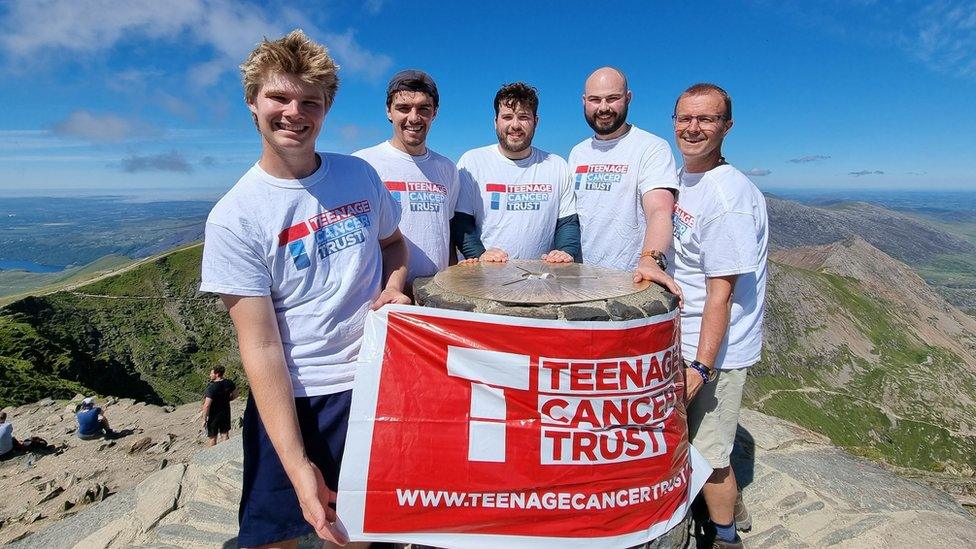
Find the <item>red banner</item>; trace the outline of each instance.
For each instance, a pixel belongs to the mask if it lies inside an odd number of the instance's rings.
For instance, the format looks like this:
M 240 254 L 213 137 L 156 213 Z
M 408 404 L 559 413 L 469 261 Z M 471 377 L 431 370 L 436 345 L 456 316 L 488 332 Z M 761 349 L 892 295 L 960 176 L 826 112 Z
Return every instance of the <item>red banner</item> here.
M 444 547 L 478 547 L 503 542 L 522 546 L 574 545 L 631 546 L 658 537 L 683 518 L 692 490 L 692 449 L 688 443 L 676 312 L 644 320 L 608 323 L 547 321 L 399 306 L 370 315 L 357 376 L 339 492 L 338 513 L 354 540 L 417 542 Z M 696 480 L 709 471 L 695 462 Z

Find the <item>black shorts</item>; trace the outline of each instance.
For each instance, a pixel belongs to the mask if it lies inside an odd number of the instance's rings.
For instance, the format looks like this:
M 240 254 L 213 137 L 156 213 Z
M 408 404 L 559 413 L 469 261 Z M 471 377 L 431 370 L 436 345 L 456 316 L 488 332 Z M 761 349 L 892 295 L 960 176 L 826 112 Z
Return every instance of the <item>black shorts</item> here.
M 242 493 L 239 514 L 240 529 L 237 542 L 240 547 L 249 547 L 302 537 L 315 531 L 304 518 L 294 489 L 265 430 L 253 400 L 249 398 L 243 420 L 243 443 L 244 453 Z M 335 394 L 296 398 L 295 402 L 298 419 L 308 459 L 319 468 L 328 487 L 336 492 L 348 423 L 351 400 L 351 390 Z
M 229 433 L 231 421 L 230 414 L 218 413 L 218 414 L 208 416 L 206 426 L 207 436 L 211 438 L 216 437 L 220 433 L 224 434 Z

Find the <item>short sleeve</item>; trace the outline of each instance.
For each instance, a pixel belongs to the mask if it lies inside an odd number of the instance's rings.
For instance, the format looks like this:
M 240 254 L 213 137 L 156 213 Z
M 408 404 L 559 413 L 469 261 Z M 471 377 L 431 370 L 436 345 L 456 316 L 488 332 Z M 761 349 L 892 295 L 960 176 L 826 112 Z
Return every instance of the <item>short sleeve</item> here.
M 559 198 L 559 208 L 558 219 L 577 214 L 576 201 L 573 179 L 568 166 L 566 166 L 562 176 L 557 179 L 560 181 Z
M 458 167 L 460 188 L 458 203 L 456 211 L 474 216 L 479 227 L 483 222 L 484 218 L 483 209 L 481 206 L 481 196 L 477 183 L 471 173 L 465 168 L 460 163 Z
M 377 218 L 379 239 L 382 240 L 391 237 L 398 227 L 401 217 L 401 211 L 400 206 L 383 184 L 376 171 L 372 166 L 366 164 L 366 171 L 376 190 L 378 198 Z
M 706 277 L 714 277 L 755 272 L 759 266 L 759 250 L 760 246 L 756 230 L 756 221 L 753 214 L 744 212 L 724 212 L 713 218 L 701 227 L 701 263 Z
M 451 163 L 450 170 L 451 183 L 450 186 L 449 204 L 451 215 L 456 212 L 471 213 L 463 209 L 464 205 L 461 200 L 462 188 L 457 168 Z
M 206 388 L 205 393 L 205 398 L 209 398 L 214 399 L 216 395 L 216 385 L 213 383 L 209 383 Z
M 673 155 L 669 145 L 663 141 L 646 149 L 640 160 L 638 179 L 638 189 L 640 196 L 656 188 L 678 189 L 677 169 Z
M 267 296 L 271 294 L 272 278 L 265 258 L 258 249 L 257 243 L 245 241 L 240 235 L 219 224 L 208 222 L 205 227 L 205 235 L 202 265 L 202 282 L 199 291 L 241 296 Z

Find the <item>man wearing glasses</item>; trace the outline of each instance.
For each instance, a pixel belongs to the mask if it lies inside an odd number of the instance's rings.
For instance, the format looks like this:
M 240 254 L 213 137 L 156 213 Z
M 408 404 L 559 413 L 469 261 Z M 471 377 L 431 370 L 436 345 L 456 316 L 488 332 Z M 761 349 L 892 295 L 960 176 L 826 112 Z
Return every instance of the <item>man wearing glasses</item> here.
M 635 272 L 634 281 L 649 280 L 661 284 L 680 297 L 680 289 L 666 272 L 668 264 L 666 255 L 671 244 L 671 218 L 677 186 L 677 179 L 673 155 L 667 141 L 627 123 L 628 108 L 632 98 L 625 75 L 614 67 L 603 67 L 593 72 L 585 81 L 583 97 L 584 116 L 595 135 L 574 146 L 569 156 L 569 165 L 572 170 L 581 230 L 583 263 Z
M 721 150 L 723 139 L 733 126 L 731 97 L 715 84 L 694 84 L 678 97 L 673 115 L 675 139 L 683 158 L 678 197 L 673 216 L 674 278 L 684 292 L 684 305 L 681 317 L 682 355 L 686 363 L 686 391 L 690 440 L 714 469 L 703 489 L 716 548 L 743 548 L 735 528 L 737 485 L 729 464 L 747 369 L 760 360 L 765 289 L 768 229 L 764 196 L 747 177 L 726 162 Z

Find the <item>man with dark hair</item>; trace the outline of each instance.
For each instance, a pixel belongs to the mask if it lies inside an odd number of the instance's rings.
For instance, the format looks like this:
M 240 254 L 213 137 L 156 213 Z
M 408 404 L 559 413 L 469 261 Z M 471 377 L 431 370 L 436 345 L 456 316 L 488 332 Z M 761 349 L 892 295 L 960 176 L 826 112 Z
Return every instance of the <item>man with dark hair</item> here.
M 419 70 L 403 70 L 394 75 L 387 86 L 386 115 L 392 126 L 392 138 L 374 146 L 352 153 L 372 164 L 393 197 L 401 206 L 400 228 L 409 249 L 408 289 L 414 278 L 432 276 L 451 263 L 450 223 L 458 203 L 459 185 L 457 170 L 453 161 L 429 149 L 426 143 L 427 135 L 436 116 L 439 104 L 439 94 L 436 84 L 428 74 Z
M 202 412 L 203 426 L 207 434 L 209 447 L 217 444 L 218 434 L 223 442 L 228 440 L 231 421 L 230 402 L 238 397 L 237 385 L 232 381 L 224 378 L 225 370 L 224 366 L 219 365 L 212 368 L 209 382 L 206 389 Z
M 715 536 L 713 548 L 742 548 L 735 524 L 737 485 L 729 463 L 736 431 L 742 394 L 748 368 L 760 360 L 766 277 L 768 226 L 764 196 L 747 177 L 726 162 L 721 149 L 724 138 L 733 126 L 730 95 L 714 84 L 695 84 L 680 95 L 673 113 L 675 138 L 683 157 L 678 198 L 674 213 L 675 281 L 683 288 L 685 305 L 681 314 L 682 355 L 686 365 L 686 397 L 688 404 L 689 439 L 714 469 L 702 490 Z
M 574 146 L 569 156 L 569 164 L 574 173 L 576 197 L 582 232 L 582 250 L 584 263 L 634 272 L 634 281 L 650 280 L 664 286 L 680 298 L 680 289 L 667 273 L 672 228 L 671 219 L 677 185 L 677 177 L 673 155 L 667 142 L 627 122 L 628 111 L 632 96 L 624 74 L 614 67 L 603 67 L 593 72 L 586 80 L 583 95 L 584 116 L 595 135 Z
M 494 98 L 495 124 L 497 143 L 466 152 L 458 162 L 464 207 L 459 209 L 452 224 L 452 237 L 466 260 L 502 262 L 512 259 L 542 259 L 549 262 L 566 263 L 580 260 L 580 230 L 568 164 L 560 157 L 531 146 L 539 118 L 537 112 L 539 101 L 536 89 L 522 82 L 503 85 Z
M 337 67 L 325 48 L 297 29 L 279 40 L 263 40 L 241 66 L 247 106 L 255 119 L 262 143 L 261 159 L 217 202 L 206 222 L 201 291 L 219 293 L 234 324 L 251 393 L 243 419 L 243 475 L 238 542 L 241 546 L 297 546 L 297 539 L 314 531 L 322 538 L 342 545 L 349 537 L 337 519 L 334 505 L 348 422 L 355 369 L 367 313 L 388 303 L 410 303 L 404 291 L 408 250 L 398 229 L 401 211 L 370 164 L 352 156 L 315 151 L 315 144 L 338 88 Z

